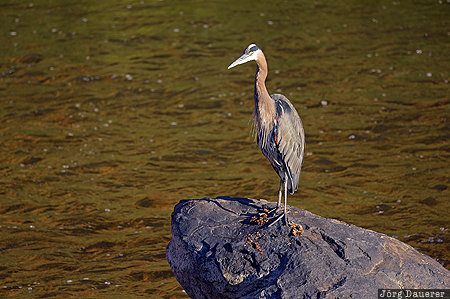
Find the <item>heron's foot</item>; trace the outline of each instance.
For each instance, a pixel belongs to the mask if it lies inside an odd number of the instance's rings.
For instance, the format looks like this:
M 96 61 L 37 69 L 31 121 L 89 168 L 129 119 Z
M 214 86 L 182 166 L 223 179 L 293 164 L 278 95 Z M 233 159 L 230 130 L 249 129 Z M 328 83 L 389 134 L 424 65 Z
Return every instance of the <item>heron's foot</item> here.
M 281 208 L 277 206 L 277 207 L 274 208 L 269 210 L 269 209 L 265 207 L 256 214 L 250 218 L 249 222 L 252 224 L 261 225 L 262 225 L 268 222 L 273 218 L 276 218 L 275 221 L 276 222 L 280 220 L 282 218 L 283 214 L 279 215 L 275 215 Z
M 264 207 L 262 211 L 262 212 L 257 213 L 261 216 L 265 214 L 268 216 L 271 216 L 268 218 L 272 218 L 276 216 L 275 215 L 282 207 L 277 205 L 277 206 L 269 210 L 268 208 Z
M 283 213 L 277 216 L 271 217 L 274 218 L 273 222 L 268 225 L 268 227 L 271 227 L 272 226 L 279 221 L 284 218 L 285 225 L 289 225 L 288 219 L 287 218 L 287 214 Z
M 277 206 L 272 209 L 268 211 L 268 215 L 276 214 L 281 208 L 280 206 Z
M 262 211 L 251 217 L 250 222 L 252 224 L 262 225 L 272 220 L 273 218 L 273 221 L 267 226 L 270 227 L 272 226 L 279 221 L 284 218 L 285 225 L 289 226 L 290 225 L 287 218 L 287 212 L 284 212 L 278 215 L 275 214 L 282 210 L 282 207 L 278 206 L 276 206 L 276 207 L 270 210 L 266 208 L 263 208 Z

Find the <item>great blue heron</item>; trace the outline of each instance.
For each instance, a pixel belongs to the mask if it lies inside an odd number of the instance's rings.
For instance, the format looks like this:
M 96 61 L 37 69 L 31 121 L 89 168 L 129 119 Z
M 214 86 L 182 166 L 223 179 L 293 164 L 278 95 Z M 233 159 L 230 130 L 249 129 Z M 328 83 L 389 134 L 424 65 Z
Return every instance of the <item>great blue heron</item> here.
M 284 184 L 284 217 L 286 224 L 288 224 L 287 213 L 287 190 L 292 194 L 298 189 L 299 178 L 304 157 L 305 142 L 304 131 L 300 117 L 291 102 L 284 96 L 280 94 L 273 94 L 269 96 L 265 83 L 268 71 L 266 59 L 261 49 L 254 44 L 250 44 L 244 51 L 243 55 L 233 62 L 228 69 L 253 60 L 257 63 L 254 92 L 255 106 L 253 114 L 253 120 L 256 132 L 257 142 L 262 152 L 270 162 L 272 166 L 280 177 L 280 185 L 278 202 L 276 210 L 280 209 L 283 186 Z

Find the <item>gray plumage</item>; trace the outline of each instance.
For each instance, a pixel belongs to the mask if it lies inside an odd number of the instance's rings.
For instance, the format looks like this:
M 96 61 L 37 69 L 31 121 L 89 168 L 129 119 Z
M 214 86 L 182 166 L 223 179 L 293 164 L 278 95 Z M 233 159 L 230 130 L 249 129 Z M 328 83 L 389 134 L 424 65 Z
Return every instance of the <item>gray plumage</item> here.
M 257 142 L 262 152 L 270 162 L 272 166 L 280 177 L 280 186 L 278 203 L 277 208 L 281 206 L 281 199 L 283 184 L 285 192 L 284 216 L 287 225 L 287 214 L 286 210 L 287 200 L 287 190 L 292 194 L 298 189 L 299 180 L 304 157 L 305 143 L 304 131 L 300 117 L 291 102 L 284 96 L 280 94 L 275 94 L 269 95 L 265 86 L 265 82 L 267 75 L 267 63 L 264 55 L 260 48 L 253 43 L 245 49 L 244 54 L 231 64 L 228 68 L 253 60 L 257 62 L 257 70 L 255 78 L 255 89 L 254 93 L 255 103 L 253 118 Z

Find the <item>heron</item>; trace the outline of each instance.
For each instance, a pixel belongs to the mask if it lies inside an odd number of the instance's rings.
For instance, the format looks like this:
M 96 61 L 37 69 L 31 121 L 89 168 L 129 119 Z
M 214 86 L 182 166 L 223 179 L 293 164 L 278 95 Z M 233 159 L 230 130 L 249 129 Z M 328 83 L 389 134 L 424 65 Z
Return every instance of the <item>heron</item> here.
M 256 44 L 251 44 L 243 51 L 245 52 L 228 67 L 228 70 L 238 65 L 251 61 L 255 61 L 257 65 L 257 69 L 255 77 L 254 92 L 255 107 L 252 118 L 255 130 L 257 144 L 264 155 L 268 159 L 280 178 L 280 184 L 278 198 L 278 203 L 274 211 L 279 211 L 281 207 L 282 192 L 284 187 L 284 211 L 272 224 L 279 220 L 284 216 L 285 224 L 289 225 L 287 214 L 287 192 L 293 195 L 298 188 L 301 169 L 304 160 L 305 140 L 303 125 L 298 113 L 288 98 L 280 94 L 275 94 L 269 95 L 265 83 L 268 72 L 267 62 L 263 52 Z

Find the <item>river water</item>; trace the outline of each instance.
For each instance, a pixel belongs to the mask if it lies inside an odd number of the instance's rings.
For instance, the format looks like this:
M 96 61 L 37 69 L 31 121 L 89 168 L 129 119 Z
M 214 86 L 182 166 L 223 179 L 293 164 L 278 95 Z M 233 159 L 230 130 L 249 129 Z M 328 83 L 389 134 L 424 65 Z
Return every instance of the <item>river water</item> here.
M 5 0 L 0 3 L 0 295 L 12 295 L 98 297 L 145 296 L 171 298 L 186 296 L 174 277 L 165 258 L 165 249 L 170 239 L 170 216 L 174 206 L 180 199 L 222 196 L 236 196 L 277 200 L 278 178 L 255 144 L 249 126 L 253 105 L 254 64 L 249 63 L 227 71 L 227 66 L 239 56 L 248 44 L 255 43 L 265 52 L 269 67 L 268 92 L 285 94 L 296 107 L 303 120 L 307 140 L 305 160 L 299 190 L 289 201 L 291 205 L 393 236 L 430 255 L 449 268 L 449 174 L 450 129 L 448 121 L 450 109 L 449 86 L 450 11 L 448 1 L 291 1 L 32 1 Z

